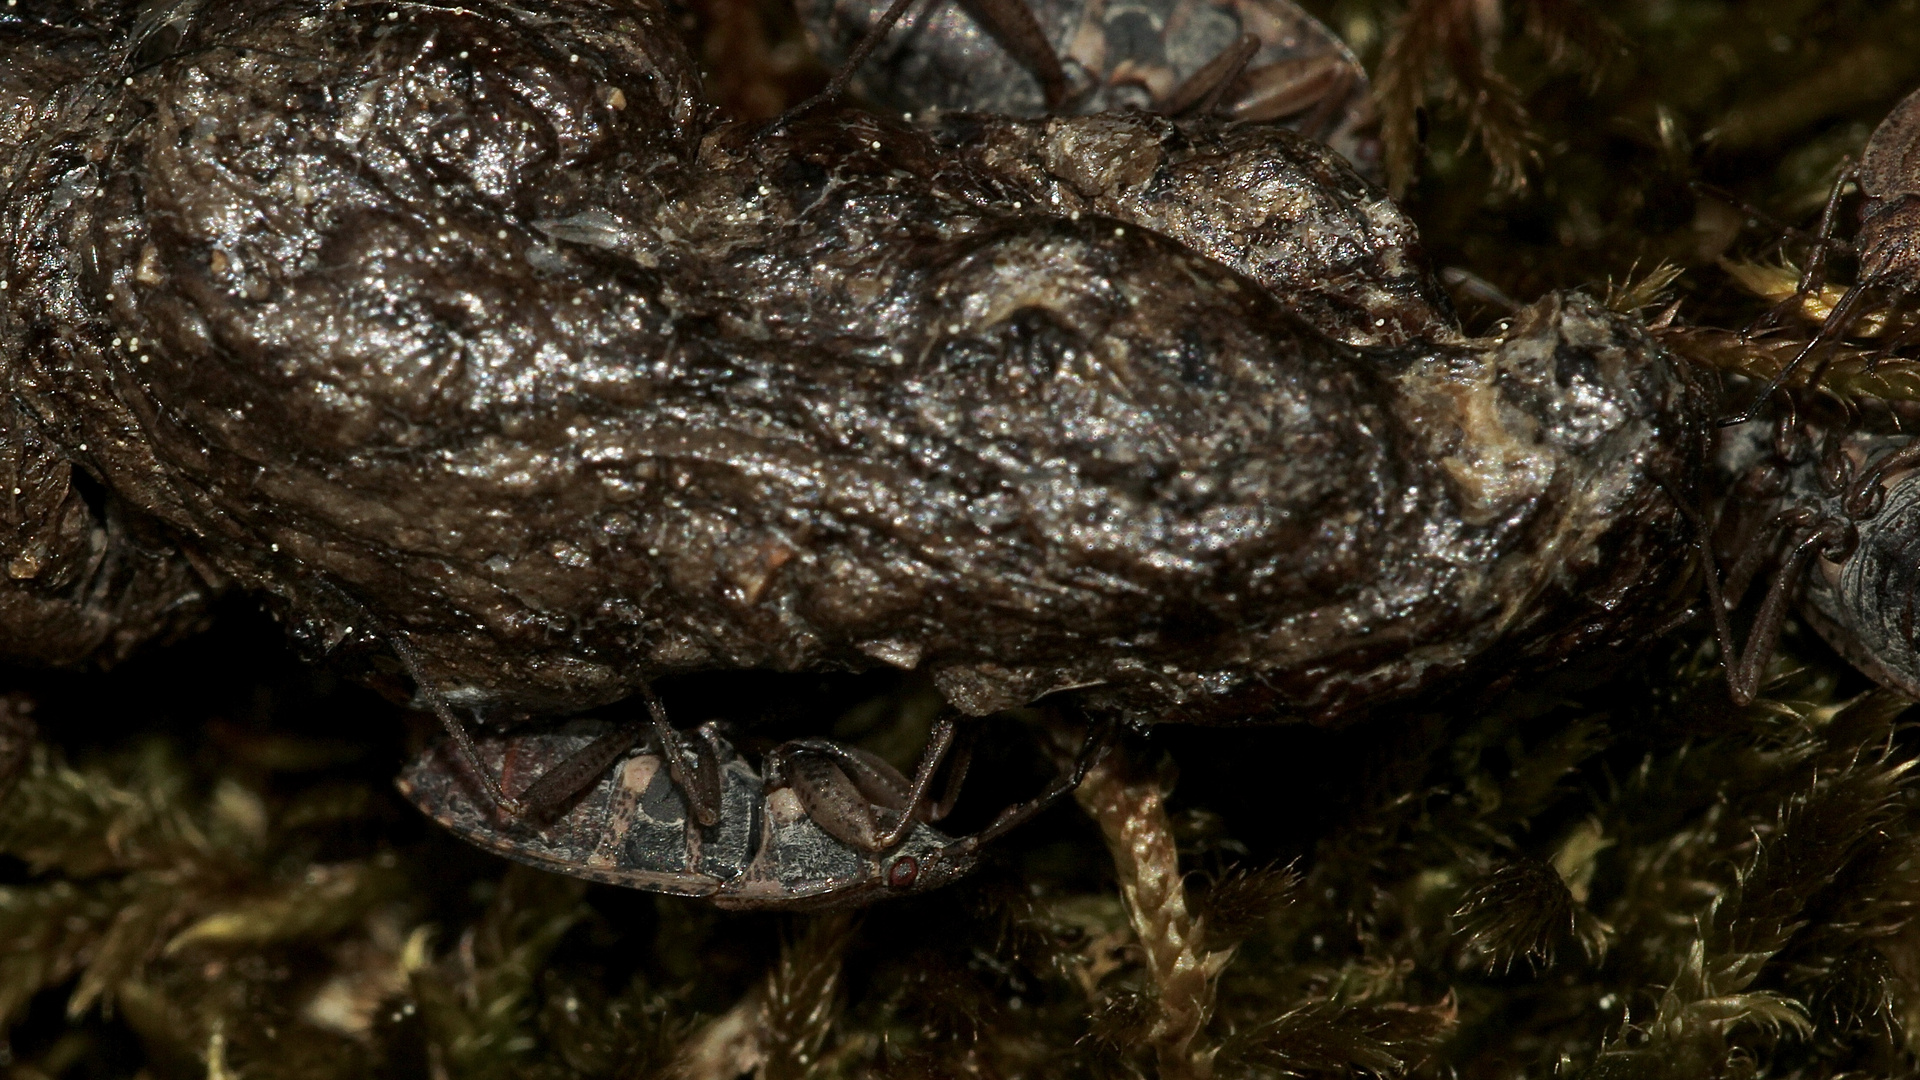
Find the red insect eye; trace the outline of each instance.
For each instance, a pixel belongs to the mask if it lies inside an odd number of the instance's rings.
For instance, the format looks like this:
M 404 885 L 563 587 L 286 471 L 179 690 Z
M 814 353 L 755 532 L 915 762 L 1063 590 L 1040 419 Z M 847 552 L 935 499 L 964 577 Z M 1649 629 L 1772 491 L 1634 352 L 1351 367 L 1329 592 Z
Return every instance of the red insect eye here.
M 892 862 L 887 871 L 887 883 L 892 888 L 905 888 L 911 885 L 917 878 L 920 868 L 918 860 L 911 856 L 902 856 Z

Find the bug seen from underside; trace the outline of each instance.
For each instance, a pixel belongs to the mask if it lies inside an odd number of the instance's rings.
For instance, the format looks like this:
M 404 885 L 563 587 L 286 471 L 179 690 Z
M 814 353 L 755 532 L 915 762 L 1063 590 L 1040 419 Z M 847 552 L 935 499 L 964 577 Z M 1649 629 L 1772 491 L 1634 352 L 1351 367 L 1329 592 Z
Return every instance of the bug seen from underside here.
M 691 737 L 715 768 L 715 814 L 702 823 L 686 786 L 675 781 L 657 741 L 636 742 L 627 728 L 587 719 L 553 729 L 482 738 L 474 763 L 509 790 L 522 790 L 528 813 L 503 820 L 467 761 L 447 741 L 421 754 L 400 777 L 400 790 L 426 814 L 468 842 L 516 861 L 603 883 L 707 899 L 726 909 L 844 907 L 936 888 L 972 871 L 985 844 L 1042 810 L 1076 785 L 1107 743 L 1105 735 L 1090 733 L 1075 764 L 1035 797 L 1007 808 L 979 832 L 956 838 L 934 827 L 950 808 L 967 765 L 952 760 L 943 797 L 929 801 L 926 786 L 950 752 L 956 725 L 950 716 L 939 722 L 912 781 L 869 752 L 821 739 L 797 739 L 770 750 L 756 773 L 713 723 L 702 725 Z M 547 804 L 536 790 L 586 759 L 600 764 L 587 781 Z
M 1326 147 L 1275 125 L 1131 113 L 1035 119 L 953 114 L 925 127 L 826 104 L 767 128 L 716 120 L 696 103 L 697 73 L 664 13 L 649 4 L 382 8 L 285 3 L 263 11 L 208 3 L 126 61 L 132 16 L 38 39 L 0 79 L 29 108 L 0 121 L 12 177 L 0 207 L 0 359 L 12 387 L 0 423 L 22 494 L 8 505 L 0 602 L 10 659 L 69 664 L 168 632 L 220 588 L 264 595 L 305 649 L 353 672 L 401 661 L 425 706 L 482 715 L 510 733 L 627 698 L 666 675 L 717 670 L 916 670 L 962 715 L 981 716 L 1058 694 L 1089 714 L 1145 723 L 1337 722 L 1385 703 L 1633 637 L 1666 616 L 1688 534 L 1662 485 L 1699 454 L 1705 398 L 1638 323 L 1576 293 L 1545 297 L 1487 339 L 1461 333 L 1401 210 Z M 732 826 L 714 745 L 648 726 L 699 828 Z M 773 771 L 814 792 L 835 788 L 818 746 Z M 613 780 L 582 765 L 560 789 L 590 799 Z M 879 820 L 881 784 L 846 802 Z

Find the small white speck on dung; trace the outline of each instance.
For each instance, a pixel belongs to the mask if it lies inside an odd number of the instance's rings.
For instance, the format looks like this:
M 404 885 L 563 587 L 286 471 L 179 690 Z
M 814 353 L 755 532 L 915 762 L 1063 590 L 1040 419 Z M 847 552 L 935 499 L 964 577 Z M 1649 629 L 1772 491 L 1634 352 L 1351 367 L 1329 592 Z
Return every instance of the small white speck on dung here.
M 125 78 L 124 85 L 130 86 L 134 84 L 134 78 L 129 76 Z
M 583 298 L 577 295 L 572 298 L 572 304 L 575 306 L 579 306 L 583 304 Z
M 1069 217 L 1071 221 L 1078 221 L 1080 218 L 1080 213 L 1077 209 L 1070 212 Z
M 137 349 L 141 340 L 137 337 L 133 337 L 129 339 L 129 348 Z
M 446 225 L 446 218 L 442 215 L 438 215 L 435 219 L 436 225 L 442 226 Z
M 111 346 L 118 349 L 122 344 L 122 339 L 118 337 L 114 337 L 111 341 Z
M 1125 236 L 1125 231 L 1124 227 L 1115 227 L 1112 234 L 1117 237 Z
M 458 53 L 459 58 L 464 60 L 469 58 L 469 53 L 467 50 L 463 50 Z
M 882 150 L 882 142 L 875 140 L 870 143 L 871 148 L 876 151 Z
M 0 291 L 7 291 L 10 287 L 10 282 L 6 280 L 0 280 Z
M 149 354 L 141 354 L 138 361 L 142 364 L 148 364 L 151 358 Z
M 507 239 L 509 235 L 508 231 L 505 229 L 499 229 L 496 234 L 497 238 L 503 240 Z
M 15 496 L 22 494 L 22 489 L 19 487 L 14 487 L 12 490 L 12 494 L 17 495 Z M 8 6 L 12 6 L 11 1 Z
M 1379 327 L 1384 327 L 1388 321 L 1384 318 L 1376 318 L 1374 326 Z
M 569 63 L 579 63 L 580 57 L 576 54 L 569 54 Z
M 88 451 L 88 444 L 84 443 L 78 444 L 78 449 L 82 452 Z
M 276 543 L 270 543 L 270 551 L 277 553 L 279 550 L 279 545 Z
M 394 11 L 389 13 L 387 17 L 388 21 L 398 21 L 400 16 L 398 12 Z
M 961 333 L 963 328 L 960 324 L 954 323 L 956 324 L 949 324 L 948 331 L 950 335 L 957 335 Z

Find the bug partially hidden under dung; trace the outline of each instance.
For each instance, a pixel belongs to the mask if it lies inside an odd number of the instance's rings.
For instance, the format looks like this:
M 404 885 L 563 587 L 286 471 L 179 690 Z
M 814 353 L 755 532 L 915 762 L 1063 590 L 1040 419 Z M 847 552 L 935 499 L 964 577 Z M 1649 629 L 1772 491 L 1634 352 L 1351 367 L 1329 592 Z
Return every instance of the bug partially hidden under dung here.
M 1047 806 L 1079 782 L 1106 744 L 1098 732 L 1088 739 L 1076 764 L 1037 797 L 1009 808 L 979 833 L 955 838 L 932 827 L 950 807 L 966 763 L 951 762 L 947 796 L 930 805 L 923 794 L 953 739 L 952 720 L 942 719 L 913 782 L 873 754 L 820 739 L 794 740 L 766 754 L 764 777 L 739 755 L 714 722 L 702 725 L 693 736 L 714 768 L 715 812 L 701 816 L 657 741 L 635 747 L 594 772 L 592 782 L 522 816 L 505 818 L 472 769 L 476 765 L 508 791 L 532 791 L 604 745 L 628 745 L 627 729 L 598 720 L 577 720 L 558 728 L 477 739 L 470 759 L 448 741 L 439 742 L 413 761 L 398 780 L 402 793 L 441 825 L 480 848 L 547 870 L 609 884 L 706 899 L 725 909 L 843 907 L 924 891 L 949 883 L 973 869 L 983 845 Z
M 883 852 L 865 851 L 830 834 L 810 814 L 792 785 L 768 789 L 762 777 L 708 724 L 695 735 L 709 745 L 719 768 L 721 798 L 717 823 L 704 827 L 695 821 L 658 748 L 650 746 L 619 761 L 552 819 L 502 819 L 450 743 L 439 744 L 414 761 L 399 779 L 402 792 L 431 817 L 462 838 L 496 854 L 545 869 L 603 883 L 707 899 L 722 907 L 806 907 L 810 902 L 841 904 L 936 887 L 967 872 L 976 852 L 917 820 L 902 841 Z M 478 739 L 478 762 L 511 791 L 528 787 L 610 732 L 605 724 L 578 720 L 558 729 Z

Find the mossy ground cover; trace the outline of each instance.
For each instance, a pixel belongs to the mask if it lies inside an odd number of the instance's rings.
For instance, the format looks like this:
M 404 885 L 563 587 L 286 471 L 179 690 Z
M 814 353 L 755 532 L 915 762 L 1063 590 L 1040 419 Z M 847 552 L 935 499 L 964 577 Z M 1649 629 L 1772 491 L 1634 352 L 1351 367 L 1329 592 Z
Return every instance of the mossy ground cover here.
M 999 845 L 983 872 L 956 888 L 855 913 L 742 914 L 510 868 L 441 834 L 398 798 L 390 781 L 432 726 L 393 702 L 405 685 L 346 685 L 290 656 L 266 618 L 237 598 L 201 634 L 104 673 L 5 673 L 6 708 L 31 714 L 42 734 L 0 809 L 0 1050 L 16 1077 L 1110 1077 L 1813 1077 L 1913 1075 L 1920 1011 L 1920 819 L 1910 767 L 1920 747 L 1903 702 L 1875 690 L 1806 631 L 1791 626 L 1761 702 L 1732 706 L 1702 620 L 1631 652 L 1594 655 L 1511 686 L 1477 684 L 1333 731 L 1294 726 L 1229 731 L 1162 728 L 1131 738 L 1078 795 Z M 1376 73 L 1393 175 L 1472 328 L 1490 326 L 1508 298 L 1582 286 L 1652 312 L 1678 300 L 1677 326 L 1738 328 L 1765 308 L 1752 270 L 1806 255 L 1766 221 L 1692 186 L 1705 182 L 1786 223 L 1809 224 L 1841 164 L 1920 75 L 1920 11 L 1905 3 L 1513 0 L 1344 1 L 1314 6 Z M 729 717 L 770 733 L 826 732 L 910 760 L 931 716 L 927 688 L 898 678 L 725 678 L 662 685 L 677 718 Z M 685 17 L 711 64 L 714 100 L 742 115 L 770 115 L 821 79 L 778 5 L 708 0 Z M 991 724 L 963 813 L 976 821 L 1044 781 L 1050 766 L 1035 715 Z M 1718 341 L 1698 356 L 1733 368 L 1766 364 Z M 1850 393 L 1897 392 L 1900 362 Z

